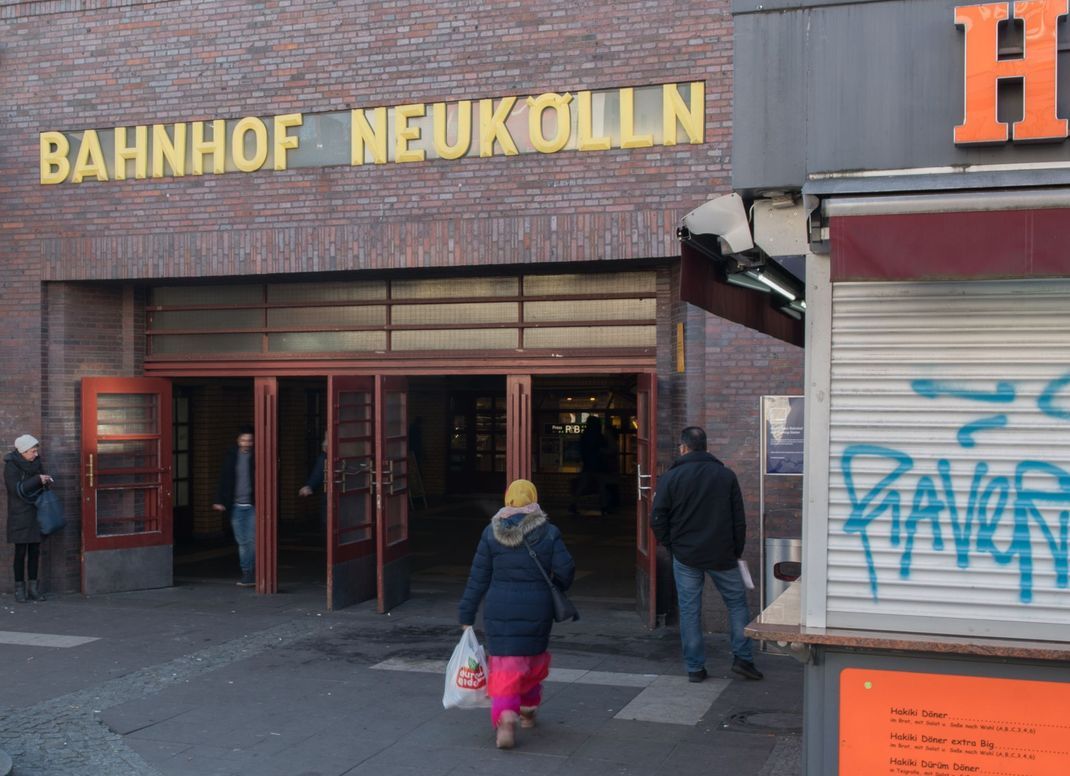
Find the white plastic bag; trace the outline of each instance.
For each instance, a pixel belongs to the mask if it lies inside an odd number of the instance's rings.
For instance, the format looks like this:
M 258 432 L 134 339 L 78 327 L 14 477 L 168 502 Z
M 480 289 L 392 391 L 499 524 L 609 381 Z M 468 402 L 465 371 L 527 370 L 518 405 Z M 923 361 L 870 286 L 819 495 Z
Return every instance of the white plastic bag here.
M 465 628 L 446 669 L 443 702 L 444 708 L 484 708 L 492 705 L 487 694 L 487 665 L 484 649 L 479 643 L 472 628 Z

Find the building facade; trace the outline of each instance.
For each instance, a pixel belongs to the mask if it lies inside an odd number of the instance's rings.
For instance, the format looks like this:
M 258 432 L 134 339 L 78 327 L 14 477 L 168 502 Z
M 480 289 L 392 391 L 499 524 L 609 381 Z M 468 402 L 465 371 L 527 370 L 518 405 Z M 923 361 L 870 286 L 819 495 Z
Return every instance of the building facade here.
M 645 521 L 652 479 L 671 462 L 680 427 L 707 425 L 714 450 L 740 473 L 757 536 L 758 397 L 801 392 L 802 351 L 683 303 L 676 226 L 685 212 L 731 185 L 732 21 L 727 1 L 697 8 L 671 3 L 610 3 L 572 8 L 556 3 L 429 4 L 129 2 L 7 3 L 3 86 L 12 108 L 2 121 L 4 314 L 7 330 L 0 428 L 37 434 L 73 520 L 45 544 L 43 573 L 54 590 L 95 592 L 172 583 L 179 546 L 225 540 L 227 522 L 211 510 L 220 457 L 241 423 L 252 423 L 257 438 L 258 591 L 278 590 L 278 557 L 319 509 L 296 494 L 325 434 L 328 440 L 322 573 L 332 607 L 375 596 L 384 611 L 408 596 L 414 510 L 476 493 L 500 493 L 508 477 L 531 476 L 551 503 L 569 504 L 580 464 L 575 453 L 581 428 L 593 414 L 607 424 L 609 499 L 624 506 L 639 609 L 654 625 L 657 564 Z M 798 532 L 798 481 L 772 488 L 770 533 L 791 536 Z

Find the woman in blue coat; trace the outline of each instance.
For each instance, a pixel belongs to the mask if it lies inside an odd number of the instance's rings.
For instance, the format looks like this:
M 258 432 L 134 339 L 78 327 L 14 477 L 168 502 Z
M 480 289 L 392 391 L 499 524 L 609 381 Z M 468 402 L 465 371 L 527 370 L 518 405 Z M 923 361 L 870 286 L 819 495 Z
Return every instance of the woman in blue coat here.
M 464 629 L 473 625 L 480 602 L 484 601 L 483 621 L 488 655 L 488 692 L 492 701 L 491 718 L 496 730 L 497 748 L 510 748 L 514 745 L 516 723 L 525 728 L 534 727 L 536 710 L 541 700 L 541 683 L 549 674 L 550 654 L 547 650 L 553 619 L 553 603 L 547 583 L 528 551 L 529 545 L 542 567 L 562 590 L 568 590 L 573 580 L 575 567 L 558 528 L 551 524 L 538 504 L 536 487 L 528 480 L 515 480 L 505 493 L 505 506 L 494 515 L 482 534 L 459 608 L 459 621 Z

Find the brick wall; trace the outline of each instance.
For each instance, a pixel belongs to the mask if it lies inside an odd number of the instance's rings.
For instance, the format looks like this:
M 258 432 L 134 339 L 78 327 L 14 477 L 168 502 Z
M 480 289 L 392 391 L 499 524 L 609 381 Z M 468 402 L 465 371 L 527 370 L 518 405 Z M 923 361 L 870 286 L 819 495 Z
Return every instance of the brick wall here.
M 4 247 L 5 259 L 48 279 L 184 277 L 438 265 L 530 263 L 672 255 L 679 252 L 673 234 L 679 215 L 729 184 L 731 24 L 727 3 L 623 2 L 568 5 L 546 0 L 466 4 L 401 1 L 384 6 L 349 1 L 264 2 L 174 0 L 154 3 L 94 2 L 90 10 L 40 14 L 33 3 L 6 7 L 5 66 L 0 73 L 0 87 L 20 108 L 0 119 L 5 145 L 0 151 L 7 226 L 18 240 Z M 71 130 L 291 112 L 314 113 L 356 107 L 697 80 L 707 80 L 706 144 L 645 149 L 314 169 L 41 187 L 36 180 L 39 131 Z M 58 10 L 81 6 L 46 4 Z
M 540 0 L 470 4 L 319 2 L 58 0 L 3 5 L 5 66 L 0 69 L 0 88 L 19 109 L 0 115 L 0 201 L 4 210 L 0 248 L 1 358 L 19 367 L 0 372 L 0 439 L 28 431 L 44 434 L 48 464 L 73 485 L 78 467 L 78 379 L 87 374 L 138 374 L 144 354 L 144 301 L 133 287 L 42 282 L 79 280 L 126 281 L 420 267 L 443 267 L 673 257 L 679 251 L 673 232 L 683 213 L 730 186 L 731 26 L 728 0 L 699 4 L 662 1 L 565 4 Z M 40 186 L 37 165 L 38 132 L 299 112 L 307 113 L 389 104 L 637 85 L 706 79 L 706 141 L 704 145 L 378 166 L 324 168 L 144 181 Z M 714 319 L 678 301 L 676 271 L 659 274 L 659 464 L 671 462 L 676 432 L 687 423 L 707 424 L 714 448 L 741 473 L 751 515 L 756 513 L 757 397 L 762 393 L 796 393 L 802 382 L 799 351 Z M 240 388 L 212 382 L 195 390 L 196 417 L 218 419 L 194 429 L 198 445 L 213 452 L 194 461 L 196 528 L 203 535 L 219 534 L 221 523 L 209 509 L 221 452 L 234 439 L 229 420 L 252 411 Z M 77 521 L 49 543 L 46 560 L 68 588 L 77 581 Z M 677 322 L 686 324 L 687 373 L 674 373 Z M 778 485 L 777 507 L 791 533 L 793 487 Z M 425 450 L 433 451 L 431 422 L 425 428 Z M 77 493 L 63 490 L 74 514 Z
M 0 372 L 0 439 L 24 430 L 63 427 L 51 456 L 76 458 L 77 441 L 71 418 L 45 395 L 75 392 L 78 374 L 137 373 L 144 339 L 131 336 L 145 323 L 134 291 L 133 311 L 121 330 L 98 338 L 110 361 L 46 362 L 41 335 L 58 338 L 46 317 L 43 281 L 221 277 L 376 268 L 500 265 L 676 256 L 674 230 L 681 214 L 729 185 L 731 26 L 728 0 L 689 5 L 677 2 L 601 2 L 575 5 L 542 0 L 444 5 L 412 0 L 379 5 L 340 0 L 246 3 L 243 0 L 55 0 L 4 4 L 4 67 L 0 68 L 0 89 L 18 109 L 0 115 L 0 358 L 17 368 Z M 707 83 L 706 143 L 597 153 L 572 153 L 381 166 L 302 169 L 145 181 L 40 186 L 38 172 L 38 133 L 705 79 Z M 112 311 L 85 306 L 85 316 L 68 328 L 79 333 Z M 103 294 L 130 314 L 131 298 L 114 297 L 114 290 L 71 289 L 70 294 Z
M 676 380 L 677 392 L 672 401 L 672 432 L 675 438 L 686 425 L 700 425 L 707 431 L 709 450 L 737 473 L 744 499 L 748 528 L 748 539 L 745 554 L 754 575 L 758 575 L 760 520 L 760 395 L 801 395 L 803 386 L 803 350 L 718 317 L 681 302 L 675 313 L 685 326 L 686 378 Z M 802 478 L 766 477 L 766 536 L 799 537 L 801 533 Z M 718 631 L 725 628 L 725 608 L 709 584 L 703 601 L 706 626 Z M 758 610 L 758 589 L 751 596 L 752 611 Z
M 4 370 L 2 379 L 15 383 L 22 377 L 26 380 L 22 390 L 11 389 L 0 407 L 0 415 L 25 404 L 27 396 L 41 403 L 28 419 L 4 418 L 5 450 L 20 433 L 30 432 L 41 440 L 46 471 L 56 478 L 56 489 L 64 503 L 67 525 L 62 531 L 48 538 L 42 545 L 41 578 L 46 586 L 65 590 L 76 589 L 80 578 L 82 521 L 80 492 L 81 378 L 89 376 L 131 376 L 140 372 L 144 349 L 144 321 L 140 293 L 129 285 L 100 286 L 54 284 L 39 287 L 41 294 L 37 314 L 42 336 L 29 338 L 40 348 L 42 342 L 47 343 L 23 369 Z M 10 569 L 12 545 L 0 546 L 0 565 Z M 7 574 L 0 574 L 0 590 L 10 590 L 13 581 Z M 11 326 L 16 329 L 21 322 L 11 318 Z

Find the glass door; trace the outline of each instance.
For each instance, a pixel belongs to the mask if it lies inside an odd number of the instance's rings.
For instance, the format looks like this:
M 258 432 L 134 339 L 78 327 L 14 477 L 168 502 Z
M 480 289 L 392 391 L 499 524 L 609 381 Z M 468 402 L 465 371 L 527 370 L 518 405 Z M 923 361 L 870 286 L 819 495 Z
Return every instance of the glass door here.
M 466 390 L 452 392 L 449 399 L 448 428 L 448 487 L 451 493 L 469 494 L 476 493 L 498 493 L 504 490 L 504 483 L 507 466 L 507 396 L 499 391 L 475 391 Z
M 173 568 L 171 383 L 167 380 L 144 378 L 84 378 L 82 382 L 82 588 L 85 595 L 170 586 Z
M 410 592 L 408 501 L 408 391 L 406 378 L 376 376 L 375 482 L 376 494 L 375 520 L 377 541 L 376 552 L 376 564 L 379 612 L 384 613 L 408 599 Z
M 374 483 L 374 378 L 367 376 L 328 377 L 328 446 L 325 476 L 328 502 L 328 540 L 327 577 L 328 609 L 339 609 L 376 596 L 376 562 Z

